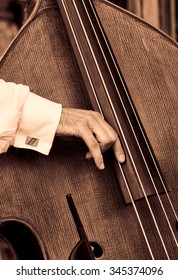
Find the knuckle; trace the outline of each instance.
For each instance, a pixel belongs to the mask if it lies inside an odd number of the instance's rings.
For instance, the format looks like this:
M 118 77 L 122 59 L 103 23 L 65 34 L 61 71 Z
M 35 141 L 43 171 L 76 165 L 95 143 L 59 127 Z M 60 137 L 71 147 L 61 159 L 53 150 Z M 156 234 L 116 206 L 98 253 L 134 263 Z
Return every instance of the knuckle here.
M 116 142 L 118 138 L 118 136 L 116 132 L 113 132 L 107 135 L 109 136 L 104 140 L 103 139 L 103 144 L 108 145 L 112 144 Z
M 102 117 L 100 113 L 99 112 L 90 110 L 89 113 L 90 111 L 91 116 L 93 116 L 95 118 L 101 118 Z
M 118 136 L 116 132 L 114 130 L 111 136 L 111 141 L 114 142 L 118 139 Z
M 95 121 L 95 118 L 93 114 L 88 114 L 87 119 L 88 122 L 91 123 Z
M 101 114 L 99 112 L 93 111 L 93 114 L 97 117 L 101 117 Z
M 85 127 L 86 127 L 88 122 L 87 119 L 83 118 L 82 118 L 78 120 L 78 127 L 84 128 Z
M 99 144 L 98 143 L 93 141 L 93 142 L 90 143 L 90 149 L 93 150 L 98 150 Z

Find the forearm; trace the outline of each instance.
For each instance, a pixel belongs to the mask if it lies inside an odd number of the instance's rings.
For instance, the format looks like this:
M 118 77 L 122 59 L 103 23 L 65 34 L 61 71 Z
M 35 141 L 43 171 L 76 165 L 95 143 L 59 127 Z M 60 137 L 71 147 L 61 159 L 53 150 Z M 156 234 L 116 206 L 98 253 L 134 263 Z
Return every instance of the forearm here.
M 0 153 L 6 152 L 8 148 L 12 145 L 19 148 L 31 149 L 47 155 L 51 148 L 55 135 L 69 137 L 74 136 L 83 139 L 89 150 L 86 155 L 87 159 L 93 158 L 97 167 L 100 169 L 104 169 L 104 164 L 103 153 L 107 150 L 112 147 L 118 163 L 123 163 L 125 160 L 125 156 L 120 141 L 116 132 L 102 117 L 99 113 L 92 111 L 69 108 L 64 108 L 63 111 L 61 105 L 43 98 L 30 92 L 28 87 L 11 83 L 6 83 L 0 79 Z

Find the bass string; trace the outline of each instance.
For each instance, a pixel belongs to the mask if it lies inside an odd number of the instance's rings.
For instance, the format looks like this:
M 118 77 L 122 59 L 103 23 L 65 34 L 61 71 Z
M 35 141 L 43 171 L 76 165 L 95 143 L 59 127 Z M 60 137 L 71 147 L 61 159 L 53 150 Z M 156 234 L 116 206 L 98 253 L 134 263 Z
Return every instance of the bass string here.
M 166 187 L 159 170 L 152 153 L 146 138 L 142 128 L 141 125 L 134 108 L 129 94 L 126 88 L 122 78 L 120 74 L 116 63 L 111 50 L 108 43 L 102 28 L 95 11 L 93 8 L 92 4 L 91 6 L 95 15 L 95 17 L 98 23 L 99 28 L 100 26 L 100 31 L 102 32 L 103 38 L 104 39 L 110 53 L 111 57 L 116 69 L 119 77 L 121 81 L 126 94 L 131 106 L 140 129 L 144 138 L 146 145 L 147 143 L 147 149 L 148 147 L 151 156 L 154 163 L 159 176 L 163 186 L 165 193 L 169 197 L 170 205 L 175 216 L 176 220 L 178 220 L 178 217 L 175 210 L 169 195 Z M 98 38 L 98 42 L 100 46 L 100 48 L 102 52 L 103 53 L 102 48 L 100 44 L 99 40 Z M 108 65 L 106 57 L 105 58 L 104 53 L 103 56 L 107 64 Z M 117 88 L 115 81 L 115 88 Z M 95 30 L 93 28 L 93 30 L 95 33 L 96 34 Z M 92 25 L 92 21 L 90 19 L 90 21 Z M 110 3 L 107 1 L 106 1 L 106 2 Z M 111 74 L 111 71 L 110 72 Z M 113 79 L 114 81 L 114 78 Z
M 120 164 L 119 163 L 119 167 L 125 183 L 130 199 L 136 215 L 138 221 L 141 228 L 142 233 L 143 235 L 147 246 L 152 259 L 154 260 L 155 259 L 154 256 L 153 252 L 150 245 L 149 241 L 147 237 L 147 235 L 142 222 L 137 208 L 135 203 L 131 192 L 125 175 L 122 168 Z M 169 257 L 168 258 L 169 260 Z
M 143 154 L 139 143 L 134 132 L 134 130 L 131 123 L 130 124 L 139 148 L 143 158 L 154 187 L 157 196 L 167 222 L 172 235 L 175 242 L 178 247 L 178 244 L 174 233 L 168 217 L 164 206 L 161 199 L 154 181 L 147 165 L 146 159 L 145 158 Z M 117 90 L 117 86 L 115 82 L 111 72 L 109 68 L 109 66 L 107 62 L 107 59 L 104 54 L 99 40 L 95 31 L 92 21 L 88 12 L 85 5 L 85 9 L 96 37 L 102 53 L 112 78 L 115 85 L 116 90 Z M 153 219 L 156 223 L 155 224 L 158 232 L 160 232 L 158 226 L 157 228 L 157 223 L 146 194 L 145 191 L 144 187 L 139 177 L 139 176 L 138 172 L 136 172 L 143 192 L 149 208 Z M 113 57 L 112 53 L 108 44 L 97 16 L 95 11 L 92 6 L 91 1 L 89 1 L 94 13 L 98 23 L 101 31 L 106 42 L 111 55 L 112 55 L 112 59 L 116 67 L 116 63 Z M 114 107 L 112 105 L 112 101 L 110 100 L 108 91 L 106 91 L 108 98 L 109 101 L 116 118 L 119 125 L 119 119 L 118 121 L 117 115 L 114 111 L 115 111 Z M 156 166 L 156 168 L 160 177 L 167 195 L 169 197 L 168 193 L 159 171 L 157 165 Z M 123 85 L 126 93 L 128 97 L 128 93 L 125 87 L 122 78 L 121 80 Z M 154 158 L 152 154 L 147 141 L 146 142 L 152 157 L 153 160 Z M 135 170 L 137 170 L 132 157 L 131 152 L 130 155 L 132 159 Z M 123 103 L 122 102 L 125 111 L 128 118 L 129 119 L 128 115 Z M 140 122 L 139 122 L 137 117 L 137 121 L 141 129 L 141 127 Z M 120 75 L 119 71 L 117 66 L 117 70 L 119 77 Z M 164 243 L 162 238 L 160 234 L 161 241 L 162 239 L 162 244 L 164 244 Z M 135 115 L 135 111 L 132 104 L 132 108 Z M 176 214 L 174 209 L 173 213 Z M 142 134 L 144 135 L 143 131 L 142 129 Z M 130 150 L 128 146 L 127 144 L 127 148 Z M 177 216 L 175 214 L 175 216 L 177 220 Z M 129 100 L 131 102 L 130 97 Z M 155 161 L 153 162 L 156 164 Z M 95 63 L 97 63 L 96 60 Z M 104 78 L 103 81 L 104 83 Z M 170 197 L 169 200 L 170 202 Z M 171 204 L 173 207 L 172 203 Z
M 76 44 L 81 58 L 90 84 L 98 106 L 100 113 L 103 115 L 101 107 L 95 90 L 89 73 L 81 50 L 76 36 L 75 33 L 74 29 L 66 8 L 64 3 L 63 3 L 63 7 L 69 24 L 74 37 L 75 41 Z M 145 231 L 140 217 L 136 206 L 129 188 L 127 181 L 125 177 L 125 175 L 120 165 L 121 172 L 125 182 L 133 207 L 137 217 L 139 223 L 144 237 L 146 243 L 152 259 L 154 259 L 154 256 L 150 245 Z M 61 1 L 62 3 L 63 1 L 63 0 Z
M 145 198 L 148 207 L 155 226 L 163 247 L 167 257 L 169 260 L 169 255 L 161 233 L 154 214 L 152 208 L 150 204 L 143 185 L 132 156 L 130 149 L 124 136 L 124 133 L 122 132 L 122 135 L 125 141 L 126 146 L 129 153 L 138 179 Z M 111 107 L 115 116 L 115 118 L 119 127 L 120 127 L 120 131 L 122 131 L 118 118 L 111 100 L 109 94 L 108 90 L 101 72 L 99 68 L 99 66 L 93 50 L 88 38 L 87 33 L 82 22 L 82 20 L 78 11 L 76 11 L 80 20 L 82 26 L 89 45 L 90 45 L 90 49 L 102 81 Z M 115 85 L 116 90 L 118 91 L 117 89 L 116 82 L 115 82 L 108 64 L 107 59 L 104 54 L 99 40 L 92 22 L 92 20 L 84 3 L 84 1 L 82 1 L 89 19 L 97 40 L 106 63 L 113 81 Z M 129 121 L 131 127 L 139 148 L 140 150 L 145 163 L 148 171 L 149 171 L 145 158 L 144 157 L 140 146 L 131 123 L 128 116 L 127 111 L 121 99 L 122 105 Z M 149 175 L 154 185 L 154 187 L 156 187 L 154 183 L 153 179 L 150 173 L 150 171 Z M 169 220 L 166 213 L 167 220 L 169 221 Z M 174 237 L 174 234 L 172 230 L 171 234 L 172 232 Z M 91 6 L 91 0 L 90 2 L 89 0 L 90 4 Z M 175 237 L 174 240 L 176 240 Z M 96 13 L 95 16 L 96 18 Z M 101 25 L 100 28 L 101 30 Z M 165 210 L 164 213 L 165 215 Z
M 146 144 L 155 166 L 159 177 L 170 205 L 176 220 L 177 222 L 178 218 L 172 202 L 169 195 L 162 177 L 159 170 L 152 153 L 147 140 L 144 133 L 139 120 L 136 113 L 129 95 L 122 78 L 120 74 L 116 63 L 111 50 L 104 33 L 93 6 L 90 1 L 89 1 L 94 13 L 99 26 L 108 49 L 110 53 L 112 60 L 116 68 L 126 94 L 127 94 L 128 99 L 132 108 L 134 114 L 137 120 L 137 122 L 144 138 Z M 160 204 L 165 216 L 170 229 L 177 246 L 178 246 L 178 244 L 172 228 L 168 217 L 164 206 L 160 196 L 153 178 L 150 172 L 145 158 L 142 152 L 142 150 L 133 129 L 131 122 L 130 121 L 130 125 L 134 134 L 139 148 L 143 158 L 153 185 Z M 95 31 L 91 18 L 90 18 L 87 10 L 85 6 L 85 8 L 87 13 L 91 24 L 99 45 L 104 58 L 115 85 L 116 90 L 118 91 L 117 88 L 116 82 L 115 82 L 108 64 L 107 59 L 102 50 L 102 48 L 99 40 Z M 129 119 L 126 109 L 121 99 L 120 99 L 128 119 Z M 118 118 L 117 117 L 116 113 L 114 113 L 116 118 Z M 112 106 L 112 102 L 110 99 L 110 103 Z M 114 107 L 112 107 L 112 108 L 114 112 Z M 118 95 L 120 98 L 119 94 L 118 92 Z M 118 122 L 119 124 L 119 119 Z M 129 149 L 128 145 L 127 146 Z
M 159 194 L 153 178 L 150 172 L 145 158 L 142 152 L 142 150 L 133 129 L 131 122 L 130 123 L 130 124 L 136 140 L 146 166 L 157 196 L 167 222 L 169 228 L 177 247 L 178 245 L 178 244 L 173 230 L 164 206 Z M 177 221 L 177 216 L 175 210 L 171 201 L 164 183 L 151 151 L 149 147 L 148 143 L 145 137 L 139 121 L 138 118 L 137 119 L 137 121 L 140 127 L 146 143 L 152 158 L 154 161 L 155 166 L 162 183 L 168 199 L 176 219 Z M 163 246 L 166 252 L 167 252 L 166 247 L 165 245 L 155 218 L 155 216 L 152 210 L 151 206 L 149 202 L 143 185 L 139 177 L 139 176 L 138 172 L 136 172 L 145 198 L 150 211 L 156 227 L 157 231 L 158 232 Z M 107 62 L 107 59 L 104 54 L 99 40 L 91 19 L 87 9 L 85 5 L 84 0 L 83 2 L 84 6 L 94 32 L 104 58 L 115 85 L 116 90 L 117 90 L 117 86 L 112 75 L 111 71 Z M 111 51 L 104 34 L 102 28 L 95 11 L 92 4 L 91 5 L 91 1 L 89 1 L 94 14 L 106 43 L 112 58 L 113 63 L 114 62 L 115 66 L 117 66 L 114 57 L 113 59 L 112 51 Z M 136 117 L 137 117 L 137 116 L 134 109 L 132 104 L 128 93 L 125 87 L 122 79 L 119 72 L 118 67 L 116 67 L 118 75 L 119 75 L 126 93 L 129 98 L 129 102 L 131 103 L 133 111 Z M 108 99 L 110 102 L 110 106 L 111 106 L 118 124 L 119 124 L 119 121 L 111 100 L 110 99 L 109 94 L 106 87 L 105 87 L 107 95 L 108 95 Z M 123 103 L 122 103 L 128 119 L 129 121 L 129 118 L 126 110 Z M 131 156 L 135 170 L 137 170 L 133 160 L 132 156 Z M 129 153 L 130 151 L 128 144 L 127 146 Z M 99 70 L 100 76 L 102 75 L 100 71 Z M 95 62 L 97 65 L 97 62 L 95 58 Z M 102 80 L 104 84 L 104 79 L 102 79 Z M 94 52 L 91 53 L 94 54 Z M 119 94 L 118 95 L 120 98 Z
M 162 177 L 160 173 L 159 169 L 156 162 L 149 145 L 144 133 L 141 125 L 136 113 L 129 94 L 126 88 L 122 78 L 119 71 L 117 64 L 114 58 L 111 50 L 101 25 L 96 14 L 95 10 L 92 5 L 90 0 L 89 0 L 90 4 L 94 14 L 95 14 L 95 18 L 97 21 L 99 27 L 104 39 L 108 49 L 110 53 L 110 55 L 117 71 L 119 77 L 121 81 L 126 94 L 129 102 L 131 106 L 138 124 L 143 136 L 148 149 L 153 161 L 160 179 L 166 195 L 169 202 L 171 208 L 174 214 L 176 221 L 178 221 L 178 215 L 177 215 L 174 207 L 168 192 Z M 107 64 L 108 65 L 106 57 L 103 55 L 104 58 Z M 93 26 L 93 32 L 94 31 L 96 35 L 96 33 Z M 115 84 L 115 88 L 117 89 L 116 82 Z M 105 1 L 107 3 L 111 3 L 106 0 Z M 90 20 L 92 27 L 93 25 L 91 20 Z M 99 46 L 100 44 L 99 39 L 98 40 Z M 102 52 L 102 47 L 100 46 L 100 48 Z M 112 4 L 116 7 L 118 6 L 116 5 Z M 97 39 L 97 34 L 96 37 Z M 114 81 L 114 78 L 113 79 Z M 139 142 L 138 143 L 139 145 Z
M 159 235 L 162 245 L 167 256 L 169 258 L 166 247 L 164 243 L 163 239 L 158 226 L 153 212 L 147 197 L 143 186 L 142 183 L 138 175 L 140 174 L 137 174 L 139 180 L 140 180 L 140 184 L 142 188 L 142 190 L 144 194 L 147 204 L 153 220 L 157 231 Z M 83 25 L 82 21 L 80 17 L 79 11 L 78 11 L 76 6 L 74 2 L 75 8 L 77 13 L 81 24 L 87 40 L 89 45 L 90 45 L 90 49 L 93 56 L 93 60 L 94 59 L 97 66 L 98 67 L 96 59 L 93 51 L 89 41 L 88 37 L 86 33 L 86 31 Z M 103 82 L 104 86 L 105 85 L 106 91 L 107 93 L 107 89 L 106 86 L 104 82 L 104 79 Z M 99 69 L 98 68 L 101 78 L 103 78 L 101 74 Z M 135 169 L 136 171 L 136 167 L 135 165 Z M 119 120 L 118 123 L 119 125 Z M 90 20 L 91 22 L 91 19 Z
M 78 44 L 77 38 L 75 34 L 74 28 L 73 28 L 71 20 L 66 7 L 65 6 L 64 1 L 63 3 L 63 7 L 65 11 L 68 21 L 70 25 L 70 27 L 76 42 L 78 50 L 81 56 L 81 58 L 84 64 L 86 70 L 87 69 L 87 66 L 85 65 L 85 61 L 83 57 L 82 52 L 80 49 L 79 42 Z M 150 205 L 149 206 L 149 208 L 155 224 L 160 238 L 166 253 L 166 254 L 169 259 L 166 248 L 164 243 L 159 229 L 156 221 L 154 217 L 154 215 Z M 131 197 L 132 203 L 134 205 L 134 209 L 136 209 L 135 203 Z M 144 237 L 146 238 L 147 245 L 149 243 L 147 238 L 145 234 L 144 233 Z M 90 76 L 89 76 L 89 80 L 92 86 L 92 82 Z M 150 204 L 146 196 L 145 196 L 147 203 Z M 75 7 L 76 11 L 79 15 L 79 13 L 76 6 Z M 143 226 L 141 222 L 141 227 L 143 230 Z M 89 74 L 87 70 L 86 72 L 88 76 Z M 83 29 L 85 27 L 83 25 L 82 27 Z M 138 218 L 138 213 L 136 213 Z M 144 192 L 144 189 L 142 185 L 143 190 Z M 86 33 L 85 29 L 84 29 L 85 33 Z M 96 94 L 94 91 L 95 95 L 96 97 Z M 93 85 L 92 88 L 94 89 Z M 74 5 L 76 4 L 74 3 L 73 3 Z M 141 221 L 140 218 L 139 220 Z M 139 211 L 135 211 L 137 212 Z M 81 19 L 80 20 L 81 22 Z M 82 22 L 81 23 L 82 25 Z

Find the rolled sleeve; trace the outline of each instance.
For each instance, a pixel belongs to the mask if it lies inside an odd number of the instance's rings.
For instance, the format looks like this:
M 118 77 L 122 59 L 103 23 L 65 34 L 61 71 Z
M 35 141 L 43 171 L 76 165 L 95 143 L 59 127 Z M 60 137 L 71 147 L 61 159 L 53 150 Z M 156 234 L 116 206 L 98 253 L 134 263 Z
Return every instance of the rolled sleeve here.
M 9 147 L 13 144 L 15 136 L 18 126 L 19 120 L 21 116 L 21 111 L 22 113 L 24 103 L 28 96 L 29 92 L 29 88 L 26 86 L 21 85 L 17 85 L 13 83 L 7 83 L 1 79 L 0 80 L 0 153 L 6 152 Z
M 61 105 L 43 98 L 30 92 L 24 104 L 22 113 L 17 130 L 14 141 L 14 146 L 19 148 L 23 148 L 35 150 L 43 154 L 48 155 L 50 151 L 54 138 L 58 124 L 60 119 L 62 107 Z
M 35 94 L 30 92 L 29 87 L 24 85 L 6 82 L 0 79 L 0 153 L 6 152 L 10 146 L 14 146 L 18 148 L 22 148 L 31 149 L 37 151 L 46 155 L 48 155 L 52 146 L 57 127 L 59 123 L 61 115 L 62 108 L 61 104 L 56 103 L 41 97 Z

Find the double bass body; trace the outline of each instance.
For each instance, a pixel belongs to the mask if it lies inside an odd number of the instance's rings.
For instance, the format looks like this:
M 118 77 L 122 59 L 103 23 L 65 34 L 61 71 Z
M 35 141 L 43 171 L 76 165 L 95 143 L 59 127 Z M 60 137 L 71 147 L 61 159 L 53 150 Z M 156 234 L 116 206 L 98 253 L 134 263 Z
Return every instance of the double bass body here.
M 152 259 L 132 204 L 125 205 L 123 197 L 113 170 L 111 162 L 112 154 L 108 151 L 105 156 L 105 163 L 106 167 L 104 171 L 97 170 L 93 163 L 85 160 L 86 146 L 82 143 L 67 143 L 61 139 L 55 139 L 49 158 L 29 150 L 21 150 L 12 148 L 5 154 L 0 156 L 0 177 L 1 181 L 0 192 L 0 199 L 1 221 L 12 219 L 23 221 L 31 226 L 39 236 L 49 259 L 67 259 L 78 240 L 78 236 L 66 200 L 66 194 L 72 193 L 75 202 L 89 240 L 100 244 L 103 251 L 100 259 Z M 175 131 L 176 121 L 175 111 L 176 89 L 176 59 L 177 48 L 176 44 L 166 37 L 135 17 L 105 1 L 93 1 L 115 56 L 118 60 L 128 87 L 144 128 L 152 146 L 166 182 L 171 190 L 169 194 L 176 211 L 178 207 L 177 198 L 178 193 L 176 183 Z M 91 109 L 91 104 L 63 22 L 56 1 L 52 0 L 38 0 L 32 13 L 27 21 L 2 59 L 0 67 L 0 78 L 5 80 L 28 85 L 32 91 L 44 97 L 60 103 L 64 106 L 87 109 Z M 145 205 L 145 200 L 141 199 L 136 204 L 144 224 L 145 232 L 154 251 L 154 259 L 167 259 L 166 254 L 156 230 L 148 209 Z M 159 222 L 160 229 L 171 259 L 178 259 L 177 246 L 166 227 L 167 223 L 163 216 L 157 197 L 153 196 L 148 199 L 155 211 L 155 215 Z M 172 227 L 177 240 L 175 220 L 166 197 L 163 193 L 162 198 Z

